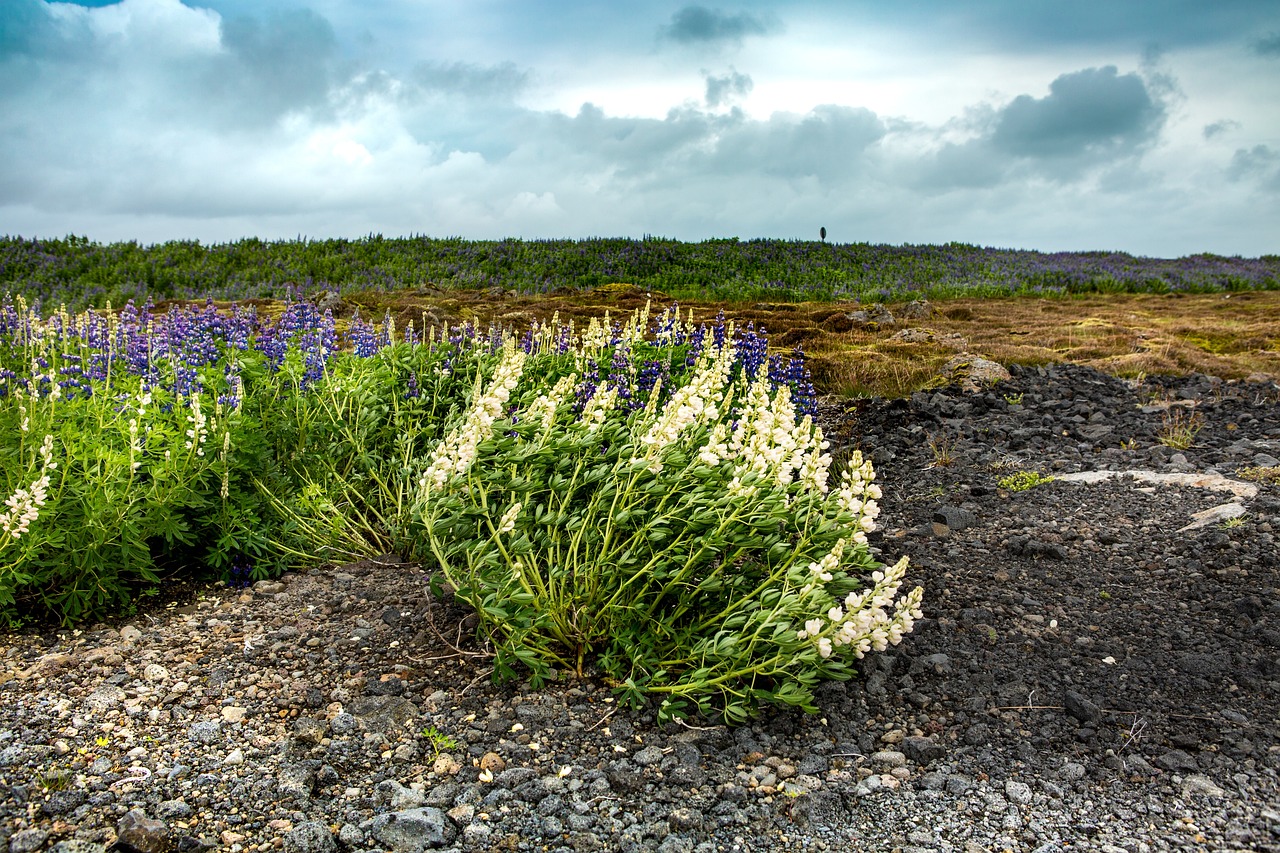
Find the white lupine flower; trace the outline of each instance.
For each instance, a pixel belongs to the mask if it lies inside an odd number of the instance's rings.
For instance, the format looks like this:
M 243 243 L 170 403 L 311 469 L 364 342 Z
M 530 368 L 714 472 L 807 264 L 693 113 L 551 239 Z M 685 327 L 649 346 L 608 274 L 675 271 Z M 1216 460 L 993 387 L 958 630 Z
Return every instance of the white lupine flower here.
M 840 607 L 836 606 L 831 608 L 827 613 L 827 617 L 831 622 L 836 623 L 841 622 L 844 618 L 845 615 L 843 611 Z
M 603 322 L 595 318 L 591 319 L 587 329 L 582 336 L 580 351 L 584 352 L 597 350 L 607 345 L 611 337 L 611 324 L 607 313 Z
M 515 502 L 504 514 L 501 519 L 496 532 L 500 535 L 504 535 L 513 531 L 515 527 L 515 523 L 522 507 L 521 502 Z
M 618 397 L 618 388 L 609 388 L 597 392 L 583 409 L 580 422 L 586 425 L 588 432 L 595 432 L 605 420 L 609 411 L 611 411 Z
M 130 447 L 131 471 L 137 471 L 141 465 L 140 455 L 142 450 L 139 432 L 138 418 L 131 418 L 128 423 L 128 427 L 130 438 Z
M 758 491 L 758 487 L 754 485 L 748 485 L 744 484 L 739 476 L 735 476 L 727 486 L 726 491 L 732 496 L 743 499 L 748 499 L 755 496 Z
M 478 445 L 491 435 L 492 424 L 498 419 L 512 391 L 518 383 L 523 370 L 526 354 L 508 341 L 502 358 L 487 389 L 478 394 L 462 425 L 440 441 L 432 455 L 430 463 L 419 479 L 419 490 L 424 492 L 441 486 L 452 476 L 465 473 L 475 459 Z
M 699 453 L 699 460 L 709 467 L 714 467 L 730 452 L 726 442 L 727 436 L 727 427 L 723 424 L 717 424 L 712 430 L 705 445 Z
M 220 497 L 225 500 L 229 495 L 229 467 L 227 461 L 231 445 L 231 434 L 229 428 L 224 434 L 224 438 L 220 457 L 223 464 L 223 468 L 221 480 Z M 139 463 L 135 462 L 135 470 Z
M 529 407 L 525 414 L 528 419 L 539 423 L 542 434 L 549 433 L 559 407 L 577 384 L 578 375 L 575 373 L 559 379 L 549 394 L 540 395 Z
M 644 456 L 638 456 L 631 461 L 647 460 L 654 471 L 661 470 L 660 456 L 666 447 L 678 441 L 682 433 L 690 427 L 716 421 L 720 415 L 719 404 L 725 399 L 725 389 L 732 366 L 732 350 L 728 347 L 722 347 L 709 356 L 704 355 L 689 382 L 675 392 L 639 441 L 645 448 Z M 713 440 L 699 454 L 700 461 L 709 466 L 715 466 L 725 454 L 724 443 L 725 431 L 713 432 Z
M 30 524 L 37 520 L 41 507 L 47 502 L 47 491 L 50 484 L 49 471 L 56 468 L 57 463 L 52 460 L 53 435 L 49 434 L 45 438 L 39 450 L 42 461 L 40 476 L 34 481 L 29 489 L 19 488 L 3 502 L 9 510 L 0 514 L 0 528 L 6 536 L 16 540 L 28 531 Z
M 810 447 L 804 452 L 801 460 L 797 466 L 799 471 L 798 480 L 809 489 L 816 491 L 821 494 L 827 494 L 829 489 L 828 483 L 829 469 L 832 462 L 831 454 L 823 452 L 830 444 L 823 439 L 823 434 L 821 428 L 816 428 L 813 432 L 814 439 Z
M 820 656 L 825 659 L 830 658 L 833 651 L 832 641 L 827 638 L 822 638 L 818 640 L 817 645 L 818 651 Z
M 813 619 L 805 621 L 805 628 L 796 633 L 799 640 L 804 640 L 810 637 L 815 637 L 821 633 L 823 626 L 822 620 L 817 619 Z
M 841 539 L 836 542 L 831 551 L 818 561 L 809 564 L 808 569 L 814 578 L 825 583 L 832 580 L 834 571 L 838 568 L 846 543 L 845 539 Z
M 209 426 L 207 417 L 203 413 L 199 393 L 192 393 L 190 400 L 190 410 L 187 419 L 192 426 L 186 430 L 187 441 L 185 443 L 185 449 L 190 450 L 195 448 L 198 456 L 204 456 L 203 449 Z
M 621 336 L 621 343 L 628 344 L 643 341 L 651 309 L 651 300 L 646 300 L 644 307 L 633 313 L 624 327 Z

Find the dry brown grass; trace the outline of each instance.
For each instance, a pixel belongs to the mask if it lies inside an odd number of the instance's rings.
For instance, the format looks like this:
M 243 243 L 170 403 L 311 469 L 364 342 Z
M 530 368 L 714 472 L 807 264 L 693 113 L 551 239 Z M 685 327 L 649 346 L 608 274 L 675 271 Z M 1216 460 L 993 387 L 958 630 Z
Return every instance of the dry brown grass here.
M 710 319 L 721 309 L 740 324 L 753 322 L 768 329 L 771 343 L 781 351 L 801 344 L 809 355 L 817 387 L 829 393 L 899 396 L 942 383 L 941 367 L 957 350 L 940 339 L 953 334 L 967 340 L 967 351 L 1006 365 L 1069 362 L 1084 364 L 1115 375 L 1206 373 L 1233 380 L 1259 374 L 1280 379 L 1280 291 L 1201 295 L 1101 295 L 1073 298 L 960 299 L 935 304 L 932 316 L 883 328 L 858 328 L 846 315 L 860 307 L 852 304 L 681 303 L 699 319 Z M 609 312 L 619 318 L 646 304 L 646 294 L 622 284 L 588 292 L 522 298 L 483 292 L 442 292 L 429 289 L 413 292 L 359 294 L 346 299 L 348 309 L 359 307 L 363 316 L 374 319 L 390 308 L 402 329 L 410 319 L 421 329 L 425 311 L 429 323 L 451 323 L 466 319 L 523 325 L 534 319 L 549 319 L 553 313 L 579 322 Z M 906 327 L 933 332 L 933 339 L 914 344 L 891 338 Z M 671 301 L 660 294 L 651 295 L 655 311 Z

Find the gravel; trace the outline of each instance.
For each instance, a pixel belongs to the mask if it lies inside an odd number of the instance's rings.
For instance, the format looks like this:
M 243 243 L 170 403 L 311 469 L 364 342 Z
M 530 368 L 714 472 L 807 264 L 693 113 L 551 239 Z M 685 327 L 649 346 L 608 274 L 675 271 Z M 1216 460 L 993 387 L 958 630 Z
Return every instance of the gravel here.
M 1280 850 L 1280 580 L 1277 573 L 1280 491 L 1273 483 L 1227 493 L 1209 484 L 1280 456 L 1280 387 L 1197 376 L 1129 383 L 1083 368 L 1011 369 L 1011 380 L 973 391 L 945 388 L 903 400 L 824 404 L 821 418 L 840 446 L 859 446 L 875 460 L 885 497 L 874 545 L 886 559 L 911 556 L 910 580 L 926 586 L 926 618 L 902 645 L 869 661 L 858 680 L 821 686 L 818 715 L 769 710 L 753 724 L 731 729 L 706 720 L 658 727 L 650 710 L 622 710 L 602 683 L 564 680 L 536 692 L 521 684 L 494 685 L 457 606 L 432 599 L 424 570 L 388 557 L 261 582 L 248 591 L 219 588 L 105 626 L 0 636 L 0 851 L 122 851 L 607 850 L 720 851 L 744 850 L 1061 851 Z M 1156 440 L 1171 408 L 1202 419 L 1194 445 L 1177 451 Z M 1059 478 L 1023 491 L 1004 489 L 1000 479 L 1023 470 Z M 1062 474 L 1116 472 L 1071 482 Z

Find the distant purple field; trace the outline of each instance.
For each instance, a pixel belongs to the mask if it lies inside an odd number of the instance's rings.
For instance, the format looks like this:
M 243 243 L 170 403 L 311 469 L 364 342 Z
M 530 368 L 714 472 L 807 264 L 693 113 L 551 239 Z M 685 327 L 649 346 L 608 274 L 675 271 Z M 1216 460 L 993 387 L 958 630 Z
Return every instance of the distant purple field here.
M 0 290 L 52 307 L 62 303 L 73 309 L 166 299 L 225 299 L 272 298 L 323 291 L 392 291 L 427 287 L 448 290 L 495 290 L 526 295 L 625 282 L 678 299 L 802 301 L 881 300 L 967 296 L 1046 295 L 1110 292 L 1211 292 L 1280 288 L 1280 255 L 1246 258 L 1199 254 L 1173 259 L 1144 258 L 1116 252 L 1051 253 L 978 247 L 962 244 L 903 246 L 725 239 L 686 243 L 661 238 L 623 239 L 474 241 L 420 237 L 266 242 L 254 239 L 208 246 L 193 242 L 97 244 L 75 236 L 54 240 L 0 237 Z

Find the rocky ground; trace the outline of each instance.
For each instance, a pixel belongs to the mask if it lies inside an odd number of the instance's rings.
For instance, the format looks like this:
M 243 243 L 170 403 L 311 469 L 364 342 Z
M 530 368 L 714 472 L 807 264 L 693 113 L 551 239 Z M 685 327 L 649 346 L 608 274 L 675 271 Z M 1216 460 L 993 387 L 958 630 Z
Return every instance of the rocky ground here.
M 749 726 L 655 725 L 652 713 L 619 709 L 601 684 L 570 682 L 539 691 L 490 684 L 486 661 L 459 631 L 460 612 L 431 598 L 422 570 L 389 559 L 321 570 L 241 590 L 219 589 L 111 626 L 0 638 L 0 837 L 9 851 L 194 850 L 822 850 L 1013 851 L 1280 850 L 1280 570 L 1280 485 L 1242 481 L 1238 470 L 1280 465 L 1280 387 L 1195 377 L 1134 385 L 1082 368 L 1023 369 L 993 388 L 939 390 L 900 401 L 827 406 L 823 418 L 843 442 L 874 455 L 885 494 L 876 545 L 887 560 L 907 553 L 926 592 L 926 621 L 852 683 L 823 686 L 819 715 L 771 712 Z M 1192 447 L 1175 451 L 1158 438 L 1199 425 Z M 1021 491 L 1005 478 L 1029 472 L 1057 478 Z M 1107 479 L 1066 475 L 1098 471 L 1133 472 Z

